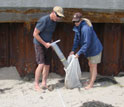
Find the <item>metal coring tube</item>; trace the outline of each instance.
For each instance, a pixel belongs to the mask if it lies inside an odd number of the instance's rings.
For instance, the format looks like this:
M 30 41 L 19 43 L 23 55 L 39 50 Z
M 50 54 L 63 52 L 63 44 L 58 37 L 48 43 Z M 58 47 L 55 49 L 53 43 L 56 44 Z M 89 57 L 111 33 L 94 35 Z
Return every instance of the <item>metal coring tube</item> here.
M 64 66 L 66 69 L 68 65 L 68 63 L 65 57 L 57 44 L 57 43 L 61 41 L 59 40 L 56 41 L 52 43 L 51 44 L 52 47 L 56 53 L 60 60 Z

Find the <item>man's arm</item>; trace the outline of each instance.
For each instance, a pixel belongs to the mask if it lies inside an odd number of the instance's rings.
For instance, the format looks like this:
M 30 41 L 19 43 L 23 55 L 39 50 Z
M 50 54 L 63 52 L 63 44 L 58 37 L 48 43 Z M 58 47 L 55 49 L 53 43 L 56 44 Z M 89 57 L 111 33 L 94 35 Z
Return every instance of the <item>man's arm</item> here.
M 36 28 L 35 27 L 33 34 L 34 38 L 36 38 L 38 42 L 39 42 L 45 46 L 47 48 L 48 48 L 52 45 L 50 43 L 46 43 L 39 35 L 40 31 Z

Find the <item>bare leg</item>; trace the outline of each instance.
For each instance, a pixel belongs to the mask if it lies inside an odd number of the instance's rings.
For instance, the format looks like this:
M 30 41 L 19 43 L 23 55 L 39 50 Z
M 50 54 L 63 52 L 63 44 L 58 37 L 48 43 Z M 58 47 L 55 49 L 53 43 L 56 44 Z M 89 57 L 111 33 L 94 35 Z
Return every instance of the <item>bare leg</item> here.
M 91 64 L 90 62 L 90 73 L 91 77 L 89 83 L 89 85 L 85 87 L 85 89 L 89 89 L 92 88 L 97 75 L 97 64 Z
M 42 76 L 42 87 L 46 87 L 47 89 L 47 79 L 49 71 L 50 65 L 44 65 Z
M 90 80 L 87 81 L 86 84 L 89 84 L 91 80 L 92 74 L 92 68 L 90 67 L 91 65 L 90 60 L 88 63 L 90 71 Z
M 39 83 L 39 79 L 44 66 L 44 64 L 39 64 L 37 68 L 36 67 L 35 76 L 35 89 L 40 90 Z

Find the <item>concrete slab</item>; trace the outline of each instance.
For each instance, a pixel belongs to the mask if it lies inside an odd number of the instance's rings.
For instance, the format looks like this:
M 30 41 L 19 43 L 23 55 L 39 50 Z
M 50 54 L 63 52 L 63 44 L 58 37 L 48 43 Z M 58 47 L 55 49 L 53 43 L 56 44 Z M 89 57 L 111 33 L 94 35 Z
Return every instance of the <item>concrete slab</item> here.
M 20 80 L 21 79 L 16 69 L 16 67 L 2 67 L 4 68 L 0 68 L 0 80 Z

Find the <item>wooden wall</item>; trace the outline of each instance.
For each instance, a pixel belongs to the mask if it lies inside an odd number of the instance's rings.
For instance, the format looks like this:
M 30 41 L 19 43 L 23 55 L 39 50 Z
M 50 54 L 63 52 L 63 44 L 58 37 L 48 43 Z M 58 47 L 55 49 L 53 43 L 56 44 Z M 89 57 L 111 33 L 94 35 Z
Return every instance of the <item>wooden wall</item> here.
M 33 35 L 32 37 L 34 26 L 35 28 L 35 24 L 14 23 L 13 23 L 1 23 L 0 26 L 0 67 L 7 66 L 16 66 L 17 69 L 20 75 L 23 76 L 27 74 L 28 73 L 34 73 L 36 66 L 34 48 L 32 40 L 33 40 Z M 123 58 L 124 50 L 124 33 L 123 28 L 124 30 L 124 24 L 100 23 L 94 23 L 94 28 L 98 36 L 102 43 L 104 48 L 102 56 L 102 63 L 98 65 L 98 72 L 103 75 L 117 75 L 120 71 L 124 71 L 124 56 Z M 73 25 L 72 23 L 59 23 L 57 26 L 56 31 L 54 34 L 53 40 L 61 39 L 61 42 L 59 43 L 58 44 L 66 57 L 66 59 L 68 55 L 71 50 L 73 42 L 74 32 L 72 31 Z M 53 50 L 52 55 L 53 57 L 51 63 L 51 72 L 55 72 L 61 75 L 65 75 L 64 74 L 63 66 L 59 59 L 56 55 L 54 51 Z M 88 71 L 87 59 L 86 59 L 82 54 L 80 58 L 79 58 L 81 66 L 82 71 Z
M 4 24 L 0 24 L 0 55 L 0 66 L 16 66 L 17 69 L 20 75 L 23 76 L 29 72 L 34 72 L 34 70 L 36 66 L 34 54 L 34 49 L 32 41 L 33 39 L 32 34 L 34 26 L 32 26 L 32 29 L 28 30 L 28 28 L 24 25 L 26 24 L 20 23 L 2 23 Z M 2 51 L 1 49 L 2 47 Z

